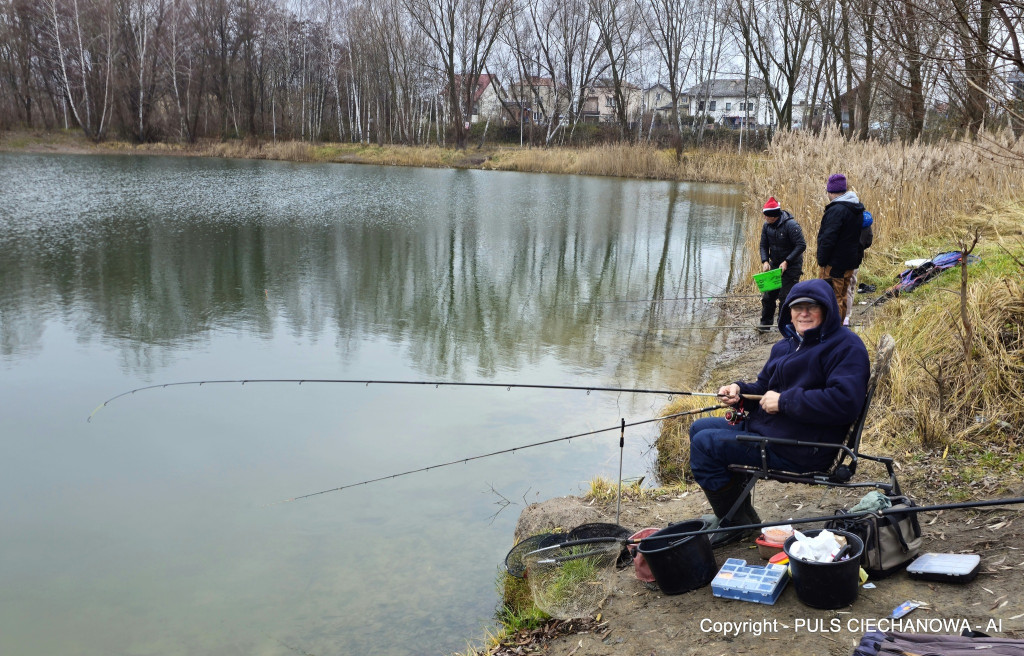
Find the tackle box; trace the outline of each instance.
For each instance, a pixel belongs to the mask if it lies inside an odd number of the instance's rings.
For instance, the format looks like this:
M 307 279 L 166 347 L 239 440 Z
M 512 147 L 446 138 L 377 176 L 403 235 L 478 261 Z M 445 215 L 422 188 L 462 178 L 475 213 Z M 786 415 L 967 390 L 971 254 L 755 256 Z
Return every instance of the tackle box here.
M 911 578 L 922 580 L 959 583 L 965 583 L 974 579 L 977 575 L 980 568 L 980 555 L 976 554 L 924 553 L 907 566 L 907 573 Z
M 744 559 L 728 558 L 711 583 L 713 596 L 746 601 L 770 605 L 774 604 L 781 594 L 789 578 L 788 567 L 783 565 L 748 566 Z

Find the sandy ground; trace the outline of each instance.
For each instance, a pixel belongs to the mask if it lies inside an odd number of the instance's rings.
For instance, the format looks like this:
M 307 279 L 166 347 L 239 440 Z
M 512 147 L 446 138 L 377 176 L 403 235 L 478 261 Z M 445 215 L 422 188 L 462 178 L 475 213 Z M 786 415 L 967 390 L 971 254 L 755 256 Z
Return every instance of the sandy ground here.
M 744 654 L 849 655 L 864 632 L 887 621 L 896 606 L 909 599 L 928 603 L 903 618 L 916 623 L 907 632 L 959 634 L 964 626 L 995 636 L 1024 639 L 1024 522 L 1020 506 L 998 506 L 975 510 L 951 510 L 920 515 L 924 540 L 922 552 L 981 554 L 981 572 L 972 583 L 958 584 L 917 581 L 902 572 L 874 582 L 874 589 L 862 589 L 852 606 L 835 611 L 820 611 L 802 604 L 790 582 L 774 606 L 714 597 L 709 586 L 673 597 L 649 588 L 635 577 L 632 566 L 616 571 L 613 590 L 598 610 L 601 619 L 585 626 L 585 632 L 553 637 L 506 653 L 538 653 L 566 656 L 577 654 Z M 830 490 L 819 487 L 770 482 L 757 484 L 754 504 L 765 521 L 830 514 L 840 507 L 852 507 L 862 492 Z M 532 505 L 523 511 L 516 534 L 528 535 L 544 529 L 569 528 L 590 521 L 615 522 L 615 505 L 599 508 L 571 496 Z M 624 503 L 620 523 L 629 528 L 660 527 L 711 511 L 698 489 L 673 498 Z M 763 564 L 751 538 L 714 551 L 719 567 L 728 558 L 740 558 L 751 564 Z M 1023 487 L 1013 494 L 1024 495 Z M 928 499 L 917 499 L 924 506 Z

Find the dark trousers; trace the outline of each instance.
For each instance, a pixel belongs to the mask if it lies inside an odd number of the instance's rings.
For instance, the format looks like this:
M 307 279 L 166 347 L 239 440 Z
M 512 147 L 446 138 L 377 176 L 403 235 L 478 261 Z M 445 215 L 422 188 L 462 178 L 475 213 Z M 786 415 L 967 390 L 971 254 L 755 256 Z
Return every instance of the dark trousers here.
M 757 433 L 745 430 L 741 426 L 729 424 L 723 417 L 706 417 L 694 421 L 689 430 L 690 438 L 690 466 L 695 480 L 703 489 L 715 491 L 720 490 L 730 482 L 732 475 L 727 468 L 729 464 L 750 465 L 761 465 L 761 458 L 759 444 L 752 442 L 741 442 L 735 439 L 738 434 L 757 435 Z M 807 469 L 775 454 L 769 448 L 768 453 L 768 464 L 770 468 L 791 471 L 803 471 Z
M 765 326 L 771 326 L 775 324 L 775 319 L 776 306 L 783 307 L 791 289 L 800 279 L 802 272 L 799 268 L 795 270 L 788 268 L 782 275 L 782 285 L 780 289 L 774 290 L 763 294 L 761 299 L 762 309 L 760 325 Z

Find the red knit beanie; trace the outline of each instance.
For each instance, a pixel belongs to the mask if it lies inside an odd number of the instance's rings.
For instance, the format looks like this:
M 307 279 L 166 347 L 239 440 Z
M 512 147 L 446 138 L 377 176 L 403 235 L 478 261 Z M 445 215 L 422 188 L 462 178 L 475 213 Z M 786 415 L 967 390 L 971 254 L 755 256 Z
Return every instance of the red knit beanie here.
M 776 216 L 781 212 L 781 208 L 778 202 L 774 197 L 770 197 L 763 207 L 762 212 L 771 216 Z

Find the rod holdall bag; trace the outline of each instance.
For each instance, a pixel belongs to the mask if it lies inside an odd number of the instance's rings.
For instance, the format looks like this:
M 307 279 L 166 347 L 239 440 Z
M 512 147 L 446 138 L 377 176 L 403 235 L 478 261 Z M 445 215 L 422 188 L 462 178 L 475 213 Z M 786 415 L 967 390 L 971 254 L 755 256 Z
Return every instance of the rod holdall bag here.
M 826 523 L 826 528 L 844 530 L 855 534 L 863 540 L 864 546 L 861 561 L 862 566 L 871 578 L 883 578 L 898 571 L 919 555 L 922 539 L 922 534 L 916 512 L 897 512 L 902 508 L 908 508 L 917 506 L 912 500 L 904 496 L 889 497 L 892 504 L 885 515 L 874 514 L 861 517 L 845 517 L 850 512 L 846 510 L 837 511 L 836 518 Z

